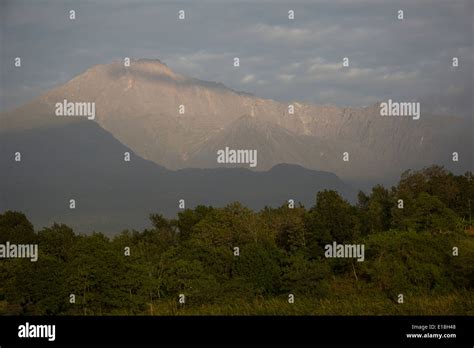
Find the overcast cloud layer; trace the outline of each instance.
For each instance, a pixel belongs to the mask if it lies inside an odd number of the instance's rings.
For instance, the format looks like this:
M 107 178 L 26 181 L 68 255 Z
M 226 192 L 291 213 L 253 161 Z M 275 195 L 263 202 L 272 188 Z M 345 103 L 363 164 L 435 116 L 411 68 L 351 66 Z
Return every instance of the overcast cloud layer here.
M 134 58 L 158 58 L 177 72 L 204 80 L 220 82 L 233 89 L 249 92 L 262 97 L 284 101 L 295 100 L 344 106 L 363 106 L 382 100 L 423 100 L 422 110 L 441 114 L 472 115 L 473 12 L 474 2 L 469 0 L 421 1 L 410 0 L 402 1 L 259 1 L 195 1 L 73 1 L 69 2 L 42 0 L 36 1 L 0 0 L 1 70 L 1 110 L 13 108 L 55 86 L 66 82 L 91 66 L 129 57 Z M 17 56 L 22 58 L 22 69 L 15 68 L 13 62 Z M 350 68 L 342 68 L 342 57 L 350 57 Z M 233 57 L 240 57 L 240 69 L 233 68 Z M 179 9 L 186 10 L 186 20 L 178 20 Z M 451 67 L 452 57 L 458 57 L 460 66 L 456 68 Z M 295 10 L 296 20 L 288 20 L 289 9 Z M 398 9 L 404 10 L 405 20 L 397 20 Z M 69 20 L 70 9 L 76 10 L 76 20 Z

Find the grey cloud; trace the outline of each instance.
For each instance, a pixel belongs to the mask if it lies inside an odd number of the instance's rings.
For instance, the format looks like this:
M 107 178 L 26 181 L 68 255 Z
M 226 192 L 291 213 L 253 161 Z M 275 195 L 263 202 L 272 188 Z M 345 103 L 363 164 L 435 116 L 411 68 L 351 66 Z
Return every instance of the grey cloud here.
M 473 4 L 468 0 L 451 1 L 401 0 L 386 2 L 372 0 L 296 1 L 289 3 L 269 1 L 254 2 L 248 1 L 205 2 L 177 1 L 60 1 L 4 0 L 0 5 L 2 48 L 1 54 L 2 110 L 14 107 L 58 84 L 64 83 L 93 65 L 106 63 L 128 56 L 134 58 L 158 58 L 179 73 L 206 80 L 220 82 L 231 88 L 282 101 L 295 100 L 328 104 L 361 106 L 378 100 L 404 98 L 426 100 L 434 112 L 470 115 L 472 111 L 472 23 Z M 25 65 L 16 70 L 11 63 L 15 56 L 21 56 Z M 456 69 L 450 67 L 452 56 L 459 56 L 461 66 Z M 67 11 L 74 8 L 78 18 L 71 22 L 67 17 Z M 289 21 L 286 14 L 289 9 L 295 9 L 296 21 Z M 341 69 L 344 56 L 350 57 L 351 68 Z M 232 60 L 237 55 L 241 60 L 241 68 L 233 69 Z M 396 19 L 397 9 L 405 10 L 405 19 L 401 22 Z M 178 21 L 177 14 L 180 9 L 186 10 L 186 21 Z

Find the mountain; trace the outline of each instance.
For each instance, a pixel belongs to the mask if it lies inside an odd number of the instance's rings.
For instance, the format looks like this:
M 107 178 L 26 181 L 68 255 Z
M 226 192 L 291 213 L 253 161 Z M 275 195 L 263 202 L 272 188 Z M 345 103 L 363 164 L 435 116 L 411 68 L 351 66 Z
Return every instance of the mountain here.
M 0 142 L 1 155 L 0 160 L 0 211 L 17 210 L 24 212 L 38 228 L 57 222 L 66 223 L 79 232 L 103 231 L 110 234 L 128 228 L 140 229 L 148 226 L 148 214 L 157 212 L 173 217 L 178 211 L 178 200 L 184 199 L 187 208 L 200 204 L 220 206 L 236 201 L 255 209 L 283 204 L 291 198 L 308 206 L 314 204 L 316 192 L 322 189 L 335 189 L 348 198 L 356 196 L 354 190 L 345 184 L 334 174 L 310 170 L 294 165 L 281 164 L 263 172 L 257 172 L 242 168 L 188 169 L 173 171 L 139 157 L 96 123 L 85 120 L 77 120 L 59 125 L 19 129 L 1 133 Z M 14 162 L 15 152 L 21 152 L 21 162 Z M 130 162 L 124 161 L 124 152 L 131 152 Z M 69 208 L 69 199 L 75 199 L 76 209 Z
M 345 108 L 296 102 L 284 103 L 234 91 L 218 83 L 203 81 L 177 74 L 159 60 L 141 59 L 132 61 L 130 67 L 124 67 L 121 62 L 94 66 L 65 84 L 54 89 L 28 104 L 4 115 L 3 123 L 8 130 L 34 126 L 31 119 L 24 121 L 22 116 L 35 114 L 37 124 L 43 126 L 76 121 L 54 116 L 55 104 L 64 100 L 82 102 L 96 102 L 96 117 L 94 121 L 141 157 L 170 169 L 194 167 L 203 168 L 233 166 L 216 162 L 216 152 L 227 147 L 234 149 L 254 149 L 258 151 L 258 164 L 256 170 L 265 171 L 280 163 L 292 163 L 311 169 L 333 172 L 345 180 L 378 182 L 388 178 L 397 178 L 405 169 L 422 167 L 434 163 L 444 165 L 455 172 L 470 169 L 471 136 L 472 128 L 468 122 L 450 115 L 444 117 L 425 114 L 421 105 L 421 118 L 415 121 L 410 117 L 381 117 L 378 105 L 359 108 Z M 460 152 L 460 162 L 452 163 L 453 151 Z M 294 114 L 288 114 L 288 104 L 294 105 Z M 349 162 L 343 161 L 343 152 L 349 152 Z M 184 106 L 184 114 L 179 113 L 180 105 Z M 239 164 L 248 168 L 248 164 Z

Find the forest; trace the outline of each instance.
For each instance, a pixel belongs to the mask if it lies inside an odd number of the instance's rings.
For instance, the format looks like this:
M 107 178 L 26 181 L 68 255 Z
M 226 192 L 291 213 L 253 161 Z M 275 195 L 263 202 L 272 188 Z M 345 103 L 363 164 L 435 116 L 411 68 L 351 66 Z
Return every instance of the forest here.
M 390 188 L 377 185 L 368 193 L 359 192 L 356 204 L 351 204 L 334 191 L 327 190 L 315 193 L 315 204 L 310 207 L 284 202 L 277 208 L 267 207 L 256 213 L 236 202 L 220 208 L 203 206 L 183 210 L 170 220 L 157 213 L 150 214 L 151 227 L 141 231 L 131 230 L 119 231 L 111 238 L 98 231 L 78 235 L 69 227 L 58 222 L 37 231 L 22 212 L 6 211 L 0 214 L 0 243 L 38 244 L 38 259 L 34 263 L 30 259 L 0 258 L 0 315 L 474 315 L 474 229 L 471 222 L 474 187 L 470 172 L 458 176 L 437 165 L 420 170 L 404 172 L 397 185 Z M 361 263 L 354 258 L 325 258 L 325 246 L 334 243 L 363 244 L 365 255 Z

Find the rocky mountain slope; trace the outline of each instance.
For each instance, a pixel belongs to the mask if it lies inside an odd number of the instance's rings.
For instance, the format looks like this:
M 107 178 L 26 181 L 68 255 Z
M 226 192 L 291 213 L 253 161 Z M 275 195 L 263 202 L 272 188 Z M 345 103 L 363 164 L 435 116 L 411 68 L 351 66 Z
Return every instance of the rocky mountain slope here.
M 228 147 L 236 149 L 255 149 L 259 152 L 257 170 L 267 170 L 278 163 L 294 163 L 310 169 L 330 171 L 348 180 L 371 180 L 375 183 L 382 178 L 395 177 L 408 168 L 418 168 L 435 163 L 446 165 L 453 170 L 467 170 L 470 166 L 472 129 L 468 123 L 451 115 L 443 117 L 424 114 L 422 109 L 420 120 L 414 120 L 410 117 L 381 117 L 378 105 L 361 108 L 342 108 L 334 106 L 306 104 L 297 102 L 284 103 L 234 91 L 218 83 L 202 81 L 176 73 L 158 60 L 132 60 L 130 68 L 120 62 L 95 66 L 70 81 L 22 107 L 3 115 L 2 120 L 3 128 L 8 130 L 75 122 L 74 118 L 62 118 L 54 116 L 54 104 L 63 100 L 82 102 L 96 102 L 96 122 L 123 144 L 140 156 L 170 169 L 193 167 L 205 168 L 224 166 L 216 161 L 216 151 Z M 453 163 L 451 154 L 455 151 L 460 152 L 460 162 Z M 349 162 L 343 161 L 343 152 L 349 152 Z M 288 112 L 288 104 L 294 105 L 294 115 Z M 184 113 L 180 114 L 180 106 L 184 106 Z M 36 121 L 30 119 L 34 113 Z

